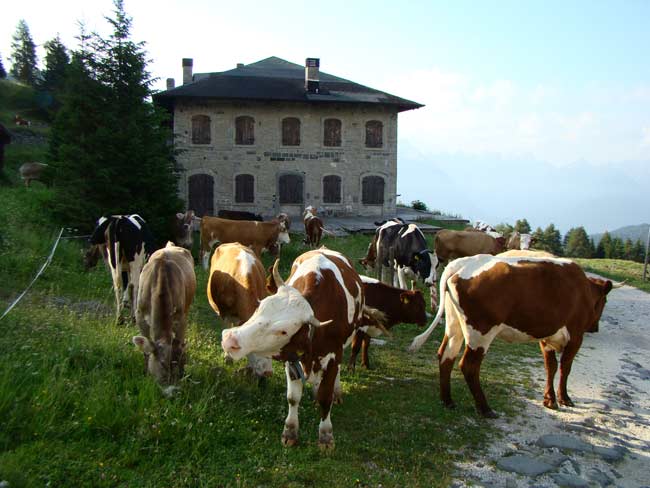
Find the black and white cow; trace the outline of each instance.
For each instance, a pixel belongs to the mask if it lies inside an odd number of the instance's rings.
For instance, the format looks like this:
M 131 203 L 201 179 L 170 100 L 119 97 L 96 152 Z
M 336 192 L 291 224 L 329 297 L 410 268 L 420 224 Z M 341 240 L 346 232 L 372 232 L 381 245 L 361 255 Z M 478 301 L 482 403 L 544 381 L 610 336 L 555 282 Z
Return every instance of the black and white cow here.
M 136 214 L 131 215 L 113 215 L 100 218 L 93 233 L 90 238 L 90 244 L 94 246 L 105 245 L 107 264 L 111 273 L 116 302 L 116 319 L 119 324 L 125 305 L 130 307 L 130 314 L 133 319 L 136 308 L 140 274 L 146 258 L 155 250 L 153 237 L 144 219 Z
M 426 286 L 432 286 L 436 280 L 437 256 L 427 246 L 426 240 L 420 229 L 414 224 L 408 224 L 400 219 L 394 219 L 386 222 L 377 229 L 375 237 L 376 253 L 375 268 L 382 282 L 407 290 L 408 285 L 407 281 L 420 279 Z M 389 279 L 384 278 L 387 270 L 389 274 Z

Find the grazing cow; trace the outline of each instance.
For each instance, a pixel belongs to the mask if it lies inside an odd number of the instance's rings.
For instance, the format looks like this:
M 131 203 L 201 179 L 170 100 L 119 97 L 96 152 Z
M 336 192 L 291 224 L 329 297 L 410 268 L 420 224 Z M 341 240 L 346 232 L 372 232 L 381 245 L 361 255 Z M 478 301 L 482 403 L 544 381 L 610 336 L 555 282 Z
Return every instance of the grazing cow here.
M 19 172 L 20 176 L 24 181 L 26 187 L 30 187 L 31 181 L 36 180 L 43 181 L 43 174 L 46 169 L 49 165 L 44 163 L 34 162 L 26 162 L 19 167 Z
M 196 281 L 193 257 L 188 250 L 168 242 L 165 248 L 155 251 L 142 269 L 141 280 L 138 292 L 136 319 L 141 335 L 133 337 L 132 342 L 144 353 L 145 369 L 162 385 L 174 383 L 184 375 L 184 366 L 186 362 L 186 344 L 185 339 L 189 309 L 193 301 L 196 289 Z
M 175 244 L 191 251 L 193 244 L 193 227 L 195 218 L 195 212 L 192 210 L 188 210 L 184 213 L 176 213 L 172 221 L 172 239 Z
M 280 213 L 276 216 L 276 220 L 280 222 L 284 222 L 287 232 L 289 232 L 291 227 L 291 221 L 289 215 L 285 213 Z
M 426 304 L 422 294 L 419 290 L 406 290 L 389 286 L 371 277 L 360 275 L 363 285 L 366 306 L 379 310 L 386 316 L 383 325 L 387 330 L 399 323 L 414 323 L 424 327 L 427 317 Z M 362 351 L 362 366 L 369 368 L 368 351 L 371 336 L 379 335 L 377 327 L 360 327 L 356 331 L 352 341 L 352 348 L 349 361 L 349 368 L 354 369 L 358 352 Z
M 529 250 L 534 243 L 534 237 L 530 234 L 521 234 L 517 231 L 513 231 L 508 240 L 507 244 L 507 248 L 511 250 Z
M 493 339 L 498 336 L 509 342 L 539 341 L 544 358 L 547 374 L 547 382 L 544 397 L 544 406 L 557 409 L 558 399 L 561 405 L 574 406 L 567 392 L 567 381 L 573 360 L 581 345 L 584 333 L 596 329 L 606 301 L 606 296 L 612 288 L 612 282 L 586 276 L 582 269 L 570 260 L 558 258 L 508 257 L 478 255 L 455 260 L 449 263 L 440 280 L 441 305 L 433 322 L 425 332 L 414 339 L 410 350 L 415 351 L 423 345 L 445 312 L 446 322 L 445 334 L 438 352 L 441 400 L 448 407 L 453 407 L 450 388 L 450 377 L 455 359 L 464 339 L 465 349 L 460 366 L 480 414 L 493 419 L 496 415 L 490 408 L 480 385 L 479 375 L 481 363 Z M 553 381 L 557 368 L 556 351 L 561 352 L 559 397 L 556 401 Z
M 258 257 L 265 248 L 279 253 L 279 244 L 291 242 L 284 223 L 276 220 L 267 222 L 249 221 L 235 221 L 213 217 L 205 216 L 201 219 L 200 232 L 201 243 L 200 256 L 204 269 L 208 270 L 209 257 L 212 246 L 217 242 L 221 244 L 235 242 L 251 247 Z
M 113 215 L 100 218 L 94 231 L 89 240 L 91 246 L 98 245 L 104 245 L 107 253 L 107 261 L 112 277 L 116 303 L 116 319 L 118 323 L 122 320 L 122 311 L 125 305 L 131 306 L 131 315 L 134 319 L 136 309 L 140 274 L 145 261 L 146 255 L 150 255 L 154 250 L 153 238 L 145 221 L 137 214 L 131 215 Z
M 228 210 L 223 209 L 218 211 L 217 216 L 224 219 L 235 220 L 260 221 L 258 222 L 264 221 L 261 215 L 246 211 Z
M 311 247 L 319 247 L 323 229 L 323 222 L 316 214 L 316 210 L 313 206 L 309 206 L 304 210 L 303 219 L 306 237 L 304 242 Z
M 88 271 L 96 266 L 101 257 L 106 264 L 108 263 L 108 255 L 105 242 L 101 244 L 90 245 L 85 251 L 82 251 L 84 270 Z
M 436 279 L 437 255 L 429 250 L 424 235 L 415 224 L 407 224 L 399 219 L 394 219 L 388 221 L 378 228 L 375 235 L 376 254 L 375 267 L 378 276 L 382 281 L 404 289 L 408 287 L 407 279 L 414 280 L 421 279 L 428 286 L 432 286 Z M 384 278 L 386 269 L 389 273 L 389 279 Z M 393 272 L 397 270 L 397 277 Z
M 334 447 L 334 442 L 330 412 L 336 394 L 340 394 L 339 375 L 344 346 L 356 327 L 360 324 L 365 311 L 362 281 L 349 260 L 340 253 L 323 248 L 304 253 L 294 261 L 289 279 L 285 283 L 278 273 L 278 260 L 274 266 L 273 276 L 278 293 L 264 299 L 249 320 L 242 326 L 222 331 L 222 348 L 234 359 L 239 359 L 251 353 L 284 361 L 287 381 L 287 397 L 289 409 L 281 439 L 285 446 L 294 445 L 298 439 L 298 411 L 303 389 L 303 378 L 314 384 L 316 402 L 320 404 L 319 446 L 325 449 Z
M 16 114 L 14 116 L 14 121 L 15 125 L 22 126 L 31 126 L 31 122 L 30 121 L 23 118 L 20 115 Z
M 212 308 L 222 319 L 228 327 L 237 326 L 245 322 L 253 315 L 261 300 L 268 296 L 265 279 L 265 270 L 260 260 L 250 248 L 238 243 L 227 243 L 219 246 L 212 256 L 207 288 L 208 300 Z M 272 363 L 270 358 L 259 357 L 251 353 L 248 357 L 248 366 L 257 377 L 269 377 L 272 373 Z
M 484 232 L 468 231 L 458 231 L 443 229 L 437 232 L 435 240 L 435 251 L 441 266 L 452 260 L 461 257 L 472 256 L 478 254 L 496 254 L 504 250 L 504 238 L 496 238 Z

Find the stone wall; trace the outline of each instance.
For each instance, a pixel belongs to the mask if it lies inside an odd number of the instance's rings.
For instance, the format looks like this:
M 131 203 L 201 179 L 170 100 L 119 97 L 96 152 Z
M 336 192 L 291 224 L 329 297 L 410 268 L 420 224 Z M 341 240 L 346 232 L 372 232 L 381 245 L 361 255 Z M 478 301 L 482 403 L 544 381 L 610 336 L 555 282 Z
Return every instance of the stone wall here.
M 394 215 L 396 203 L 397 126 L 397 110 L 381 106 L 296 104 L 267 102 L 234 103 L 207 101 L 203 102 L 179 102 L 176 106 L 174 116 L 175 147 L 180 150 L 177 160 L 184 169 L 179 185 L 180 196 L 188 202 L 188 180 L 191 175 L 205 173 L 214 177 L 214 208 L 244 210 L 272 216 L 283 210 L 293 215 L 300 214 L 305 205 L 312 205 L 336 215 Z M 286 173 L 298 173 L 304 176 L 304 204 L 280 206 L 277 197 L 279 176 Z M 363 205 L 361 201 L 362 177 L 377 174 L 385 179 L 384 205 Z M 235 145 L 235 118 L 242 115 L 251 116 L 255 121 L 255 144 L 244 146 Z M 255 202 L 246 204 L 235 203 L 235 176 L 242 173 L 254 175 Z M 322 178 L 327 175 L 339 175 L 342 180 L 342 202 L 338 204 L 323 204 Z M 301 122 L 301 144 L 297 146 L 282 146 L 281 121 L 286 117 L 298 117 Z M 192 144 L 191 118 L 195 115 L 208 115 L 210 119 L 210 144 L 204 145 Z M 341 147 L 327 147 L 323 145 L 323 125 L 326 118 L 336 118 L 342 121 Z M 383 122 L 383 148 L 365 148 L 365 123 L 371 119 Z

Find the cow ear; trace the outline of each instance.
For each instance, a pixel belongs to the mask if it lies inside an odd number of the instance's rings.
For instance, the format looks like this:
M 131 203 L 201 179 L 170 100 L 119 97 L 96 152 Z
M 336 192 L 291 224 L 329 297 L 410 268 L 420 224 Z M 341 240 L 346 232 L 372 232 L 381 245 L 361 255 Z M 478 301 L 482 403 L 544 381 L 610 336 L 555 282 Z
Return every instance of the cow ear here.
M 132 339 L 133 344 L 145 354 L 150 354 L 155 352 L 155 345 L 147 338 L 143 336 L 134 336 Z
M 400 301 L 405 305 L 409 303 L 410 298 L 408 293 L 403 292 L 403 293 L 400 294 Z
M 184 216 L 184 214 L 179 212 L 180 213 L 176 213 L 176 215 L 177 219 L 182 220 L 183 220 Z

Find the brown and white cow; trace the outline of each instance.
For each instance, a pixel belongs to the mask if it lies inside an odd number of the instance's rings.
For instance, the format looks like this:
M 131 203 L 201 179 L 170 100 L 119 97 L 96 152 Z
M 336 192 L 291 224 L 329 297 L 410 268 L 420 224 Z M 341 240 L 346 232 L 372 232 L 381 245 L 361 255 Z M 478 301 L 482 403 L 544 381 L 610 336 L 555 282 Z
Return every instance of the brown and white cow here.
M 303 214 L 303 221 L 305 229 L 305 243 L 312 247 L 319 247 L 322 234 L 324 229 L 322 220 L 316 215 L 316 209 L 312 206 L 307 206 Z
M 26 162 L 19 167 L 19 173 L 20 177 L 24 180 L 26 187 L 30 187 L 32 181 L 40 181 L 46 184 L 50 182 L 44 180 L 43 176 L 45 172 L 49 166 L 48 164 L 37 162 Z
M 185 248 L 191 251 L 193 246 L 193 239 L 194 221 L 199 219 L 195 215 L 194 210 L 188 210 L 183 213 L 176 213 L 172 219 L 172 241 L 177 245 Z
M 531 246 L 535 241 L 531 234 L 521 234 L 517 231 L 513 231 L 508 240 L 507 245 L 508 250 L 529 250 Z
M 344 346 L 362 319 L 364 312 L 364 299 L 362 282 L 349 260 L 340 253 L 323 248 L 304 253 L 294 261 L 289 279 L 285 283 L 278 273 L 278 260 L 274 266 L 273 275 L 277 289 L 277 293 L 264 299 L 250 319 L 240 327 L 225 330 L 222 334 L 222 346 L 225 352 L 237 360 L 251 353 L 284 361 L 287 380 L 287 397 L 289 408 L 281 441 L 285 446 L 294 445 L 298 439 L 298 410 L 303 390 L 303 376 L 314 385 L 316 401 L 320 404 L 319 446 L 326 449 L 335 446 L 330 416 L 336 390 L 340 390 L 339 375 Z
M 422 346 L 445 313 L 446 321 L 445 335 L 438 351 L 441 399 L 447 407 L 453 407 L 450 388 L 450 377 L 454 362 L 464 339 L 465 349 L 460 366 L 480 414 L 492 418 L 496 416 L 489 406 L 480 384 L 479 376 L 481 363 L 493 339 L 499 337 L 509 342 L 539 341 L 544 358 L 547 374 L 544 402 L 545 407 L 556 409 L 558 405 L 574 406 L 567 392 L 567 381 L 573 360 L 581 345 L 584 333 L 596 329 L 613 282 L 586 276 L 582 269 L 570 260 L 558 258 L 508 257 L 478 255 L 449 262 L 440 280 L 441 305 L 433 322 L 424 333 L 416 337 L 410 347 L 413 352 Z M 559 394 L 557 400 L 553 385 L 553 381 L 557 368 L 556 351 L 561 352 Z
M 503 237 L 497 238 L 480 231 L 458 231 L 443 229 L 436 233 L 435 242 L 435 251 L 440 264 L 443 265 L 454 259 L 481 254 L 496 254 L 504 250 L 505 241 Z
M 137 303 L 136 319 L 141 335 L 133 337 L 132 342 L 144 353 L 145 369 L 163 386 L 174 382 L 183 376 L 186 359 L 186 344 L 185 339 L 189 309 L 193 301 L 196 289 L 196 282 L 193 257 L 188 250 L 168 242 L 166 247 L 154 252 L 142 271 Z
M 201 245 L 200 256 L 204 269 L 208 270 L 209 257 L 212 246 L 216 243 L 225 243 L 238 242 L 252 248 L 256 255 L 261 256 L 262 249 L 277 249 L 279 244 L 290 243 L 290 238 L 285 223 L 275 220 L 267 222 L 249 221 L 236 221 L 214 217 L 204 216 L 201 220 L 200 231 Z
M 228 327 L 237 326 L 247 321 L 253 314 L 262 300 L 269 295 L 266 286 L 265 270 L 261 261 L 250 248 L 239 243 L 227 243 L 219 246 L 212 255 L 207 288 L 207 296 L 211 307 L 222 319 Z M 257 377 L 271 376 L 272 371 L 272 363 L 270 358 L 258 357 L 251 353 L 248 357 L 249 367 Z
M 390 286 L 370 277 L 361 275 L 363 286 L 366 306 L 371 307 L 383 313 L 385 317 L 380 328 L 373 326 L 363 326 L 358 328 L 352 340 L 352 347 L 348 365 L 350 369 L 354 369 L 358 352 L 362 351 L 362 366 L 369 368 L 368 351 L 371 337 L 375 337 L 399 323 L 413 323 L 421 326 L 425 325 L 427 319 L 426 304 L 422 294 L 419 290 L 406 290 Z

